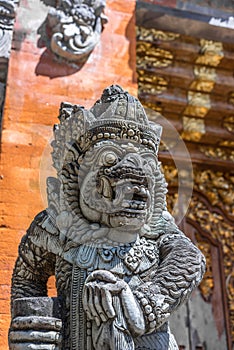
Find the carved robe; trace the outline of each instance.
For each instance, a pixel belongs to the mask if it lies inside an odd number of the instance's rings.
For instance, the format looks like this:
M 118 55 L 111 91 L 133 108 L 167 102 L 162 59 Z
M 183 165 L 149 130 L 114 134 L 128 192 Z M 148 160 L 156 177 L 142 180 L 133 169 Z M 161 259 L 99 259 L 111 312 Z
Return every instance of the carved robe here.
M 161 311 L 162 325 L 156 329 L 149 329 L 149 333 L 134 339 L 129 332 L 121 313 L 121 306 L 117 299 L 114 303 L 116 308 L 120 310 L 118 318 L 108 324 L 105 344 L 99 344 L 97 339 L 92 338 L 92 328 L 97 327 L 87 320 L 83 310 L 82 299 L 82 289 L 86 278 L 93 271 L 99 269 L 106 269 L 126 281 L 134 292 L 140 303 L 146 295 L 154 301 L 154 287 L 159 288 L 161 294 L 165 297 L 162 303 L 169 303 L 169 314 L 176 309 L 189 295 L 195 284 L 200 278 L 204 264 L 201 265 L 202 256 L 198 250 L 174 224 L 174 231 L 165 219 L 159 224 L 159 236 L 157 240 L 151 240 L 144 237 L 138 238 L 135 243 L 114 247 L 97 247 L 91 244 L 78 246 L 68 240 L 65 244 L 60 242 L 58 231 L 51 217 L 44 211 L 35 218 L 26 235 L 22 240 L 19 250 L 19 255 L 14 272 L 13 278 L 12 299 L 31 296 L 38 297 L 47 295 L 46 283 L 49 277 L 55 274 L 58 297 L 62 306 L 62 317 L 64 324 L 62 350 L 89 350 L 94 349 L 93 344 L 96 340 L 96 349 L 148 349 L 152 350 L 165 349 L 177 349 L 177 346 L 166 322 Z M 155 319 L 160 317 L 160 310 L 155 316 L 153 309 L 145 312 Z M 160 227 L 164 227 L 164 231 L 160 231 Z M 94 333 L 98 334 L 96 328 Z M 162 304 L 158 308 L 162 308 Z

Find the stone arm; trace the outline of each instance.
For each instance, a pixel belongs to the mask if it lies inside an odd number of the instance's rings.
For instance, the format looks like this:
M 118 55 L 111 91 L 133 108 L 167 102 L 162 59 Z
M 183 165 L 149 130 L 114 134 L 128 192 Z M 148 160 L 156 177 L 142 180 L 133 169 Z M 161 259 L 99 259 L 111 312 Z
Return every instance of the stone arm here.
M 150 280 L 139 286 L 134 293 L 138 300 L 145 316 L 148 332 L 152 332 L 159 327 L 165 322 L 172 312 L 176 310 L 180 305 L 188 299 L 192 291 L 200 282 L 205 271 L 205 258 L 196 246 L 187 238 L 182 233 L 175 232 L 177 233 L 165 234 L 159 239 L 160 262 L 157 270 L 148 271 L 148 277 L 150 274 Z
M 38 349 L 38 341 L 45 350 L 58 349 L 61 341 L 62 320 L 49 311 L 53 309 L 53 302 L 51 298 L 42 298 L 47 296 L 47 282 L 49 277 L 55 273 L 55 254 L 49 252 L 46 245 L 51 235 L 48 231 L 48 216 L 46 212 L 42 212 L 35 218 L 19 246 L 19 252 L 13 273 L 12 282 L 11 298 L 12 320 L 9 335 L 9 346 L 10 350 Z M 36 240 L 41 240 L 41 244 L 34 244 Z M 16 305 L 14 307 L 14 301 L 17 299 Z M 47 227 L 43 223 L 47 222 Z
M 15 298 L 19 298 L 28 297 L 38 297 L 47 296 L 47 283 L 49 276 L 54 275 L 55 265 L 55 255 L 49 252 L 43 248 L 37 246 L 32 242 L 32 238 L 36 230 L 40 229 L 38 226 L 37 217 L 36 217 L 29 228 L 26 235 L 23 237 L 21 242 L 19 246 L 19 252 L 18 256 L 13 273 L 12 280 L 11 299 L 12 305 Z M 46 215 L 42 213 L 41 216 Z

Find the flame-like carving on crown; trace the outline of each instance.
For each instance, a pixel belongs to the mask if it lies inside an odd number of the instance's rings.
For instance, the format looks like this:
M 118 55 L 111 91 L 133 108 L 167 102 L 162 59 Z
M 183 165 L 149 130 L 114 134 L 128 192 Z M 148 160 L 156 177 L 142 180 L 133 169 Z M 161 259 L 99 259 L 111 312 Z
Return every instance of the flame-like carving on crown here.
M 136 142 L 145 146 L 157 153 L 162 129 L 161 126 L 149 121 L 143 107 L 137 98 L 134 97 L 117 85 L 112 85 L 105 89 L 101 97 L 89 111 L 81 106 L 63 102 L 60 107 L 60 112 L 59 116 L 60 124 L 54 125 L 54 135 L 55 139 L 52 143 L 53 151 L 52 155 L 55 168 L 60 171 L 67 162 L 72 162 L 97 142 L 103 140 L 127 140 Z

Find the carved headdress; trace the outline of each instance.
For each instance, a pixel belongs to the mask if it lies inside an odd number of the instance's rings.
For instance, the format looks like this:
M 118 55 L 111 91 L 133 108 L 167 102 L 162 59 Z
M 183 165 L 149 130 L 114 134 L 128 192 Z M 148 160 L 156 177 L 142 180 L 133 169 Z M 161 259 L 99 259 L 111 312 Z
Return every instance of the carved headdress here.
M 153 150 L 157 155 L 162 127 L 149 121 L 143 107 L 137 98 L 134 97 L 117 85 L 112 85 L 105 89 L 101 97 L 89 111 L 80 105 L 73 105 L 69 103 L 62 103 L 60 107 L 60 124 L 54 126 L 54 133 L 55 139 L 52 143 L 53 151 L 53 158 L 54 166 L 59 172 L 66 163 L 76 159 L 94 144 L 101 140 L 119 140 L 123 139 L 139 143 Z
M 77 235 L 77 227 L 85 220 L 81 211 L 79 200 L 80 194 L 80 186 L 87 173 L 95 160 L 93 158 L 93 147 L 97 149 L 100 141 L 120 142 L 121 144 L 126 143 L 126 146 L 142 145 L 144 150 L 149 149 L 155 159 L 156 165 L 153 176 L 154 188 L 152 195 L 152 209 L 147 221 L 148 225 L 144 225 L 142 234 L 147 237 L 159 235 L 161 231 L 161 220 L 162 216 L 171 221 L 170 215 L 167 211 L 166 200 L 167 185 L 160 168 L 160 164 L 155 156 L 158 151 L 162 127 L 149 121 L 143 107 L 137 98 L 134 97 L 117 85 L 112 85 L 104 90 L 101 97 L 89 111 L 81 106 L 68 103 L 61 103 L 59 119 L 61 123 L 54 126 L 54 134 L 55 138 L 52 144 L 53 150 L 52 154 L 53 160 L 53 164 L 57 171 L 59 180 L 55 181 L 48 178 L 47 184 L 49 199 L 56 192 L 60 198 L 60 206 L 53 215 L 60 229 L 60 235 L 62 234 L 80 242 L 85 242 L 90 231 L 89 224 L 85 226 L 87 229 L 81 239 L 81 235 Z M 90 178 L 94 186 L 95 178 L 95 174 L 93 173 Z M 53 199 L 48 201 L 52 203 Z

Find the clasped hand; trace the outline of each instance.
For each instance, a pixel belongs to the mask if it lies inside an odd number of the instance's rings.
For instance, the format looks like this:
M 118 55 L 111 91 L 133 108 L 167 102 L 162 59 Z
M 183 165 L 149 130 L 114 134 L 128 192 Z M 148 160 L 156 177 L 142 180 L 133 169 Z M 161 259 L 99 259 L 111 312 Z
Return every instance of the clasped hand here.
M 127 283 L 110 272 L 105 270 L 96 270 L 88 276 L 85 282 L 83 294 L 83 306 L 89 320 L 94 320 L 97 326 L 100 326 L 100 324 L 116 317 L 116 311 L 113 302 L 113 297 L 116 296 L 119 298 L 124 316 L 131 332 L 136 335 L 142 335 L 145 331 L 145 325 L 144 316 L 141 309 L 130 288 Z

